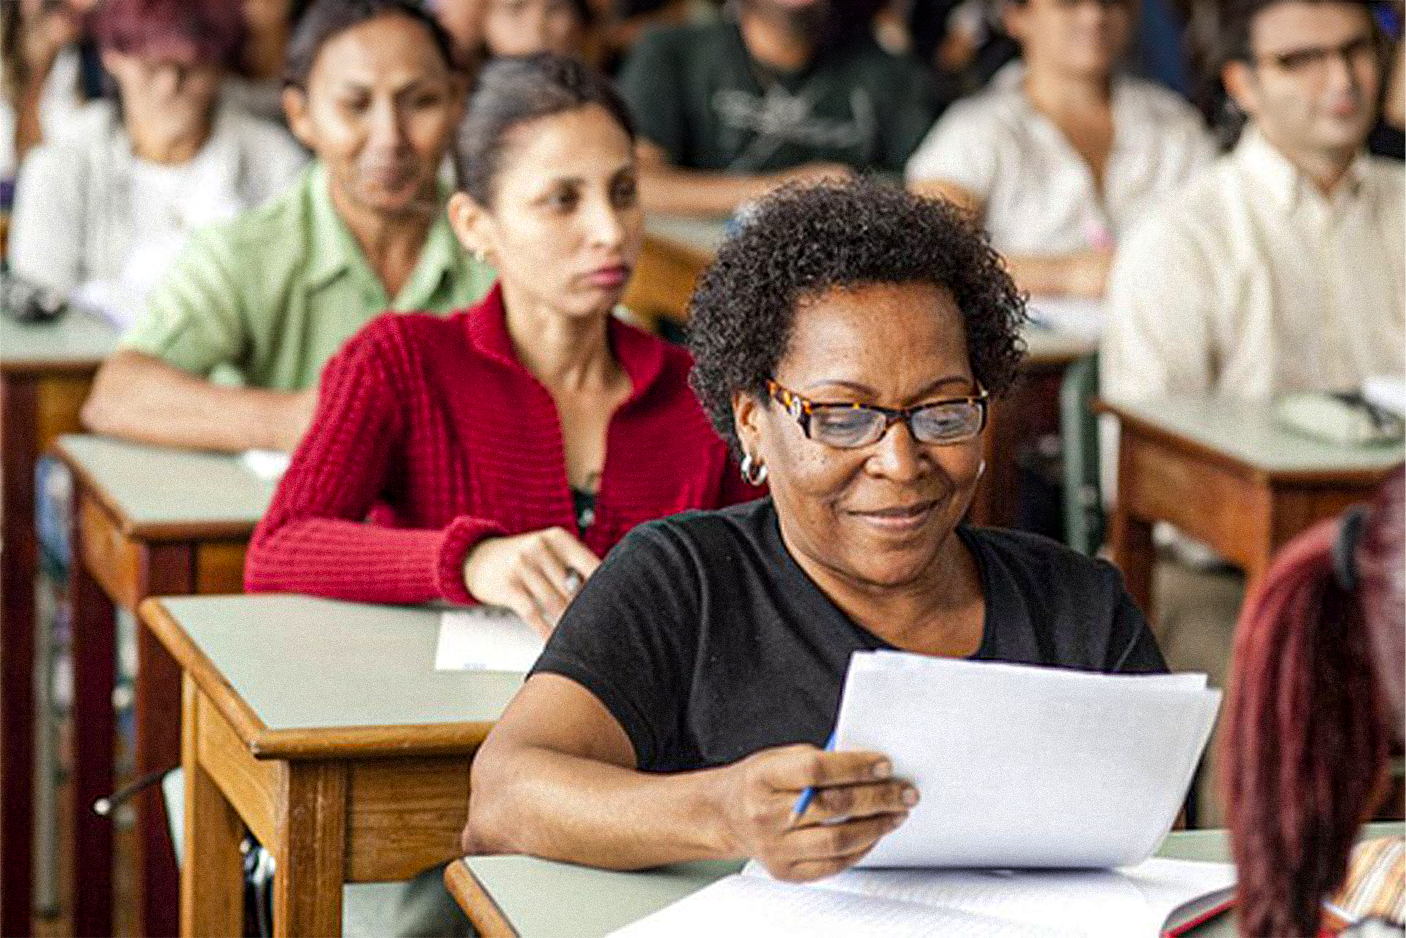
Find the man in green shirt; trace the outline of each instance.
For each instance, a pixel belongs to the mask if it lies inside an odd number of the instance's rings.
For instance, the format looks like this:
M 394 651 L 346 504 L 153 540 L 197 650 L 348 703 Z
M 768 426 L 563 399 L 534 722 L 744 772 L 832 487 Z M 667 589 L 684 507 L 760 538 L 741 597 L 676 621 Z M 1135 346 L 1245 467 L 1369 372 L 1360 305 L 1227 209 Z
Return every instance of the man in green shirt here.
M 868 171 L 901 174 L 907 158 L 934 122 L 943 105 L 934 78 L 917 59 L 889 54 L 873 38 L 870 23 L 841 23 L 837 17 L 846 7 L 835 0 L 740 0 L 733 13 L 717 23 L 663 28 L 643 36 L 620 73 L 619 85 L 638 123 L 642 203 L 651 211 L 692 215 L 724 215 L 782 182 Z
M 417 18 L 391 13 L 348 26 L 301 30 L 290 47 L 289 59 L 295 80 L 284 96 L 292 129 L 318 158 L 287 191 L 230 223 L 197 232 L 150 299 L 146 311 L 98 375 L 82 419 L 94 431 L 153 443 L 226 451 L 293 448 L 312 417 L 318 377 L 326 360 L 358 329 L 385 310 L 446 312 L 473 304 L 489 291 L 494 272 L 461 250 L 443 213 L 447 194 L 436 178 L 463 110 L 464 90 L 444 35 Z

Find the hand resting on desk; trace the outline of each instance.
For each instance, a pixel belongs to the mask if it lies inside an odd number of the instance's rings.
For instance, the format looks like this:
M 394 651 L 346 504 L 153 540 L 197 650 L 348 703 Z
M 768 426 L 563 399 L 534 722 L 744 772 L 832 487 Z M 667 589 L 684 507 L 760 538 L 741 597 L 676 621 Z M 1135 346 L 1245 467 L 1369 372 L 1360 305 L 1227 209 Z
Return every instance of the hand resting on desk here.
M 482 603 L 508 608 L 531 625 L 545 638 L 549 637 L 573 595 L 600 564 L 600 560 L 572 534 L 559 526 L 515 536 L 485 539 L 469 552 L 464 564 L 464 579 L 467 590 Z

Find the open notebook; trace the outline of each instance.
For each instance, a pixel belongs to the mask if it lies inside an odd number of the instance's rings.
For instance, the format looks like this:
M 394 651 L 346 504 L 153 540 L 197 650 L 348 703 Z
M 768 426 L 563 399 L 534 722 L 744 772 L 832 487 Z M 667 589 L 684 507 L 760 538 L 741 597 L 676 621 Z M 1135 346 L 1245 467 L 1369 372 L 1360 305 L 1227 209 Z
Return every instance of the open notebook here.
M 774 880 L 755 864 L 615 933 L 616 938 L 767 935 L 818 938 L 881 935 L 891 938 L 938 936 L 945 938 L 1156 938 L 1175 909 L 1191 898 L 1230 886 L 1235 878 L 1231 865 L 1153 858 L 1135 867 L 1119 870 L 966 871 L 962 870 L 852 870 L 816 883 L 794 884 Z

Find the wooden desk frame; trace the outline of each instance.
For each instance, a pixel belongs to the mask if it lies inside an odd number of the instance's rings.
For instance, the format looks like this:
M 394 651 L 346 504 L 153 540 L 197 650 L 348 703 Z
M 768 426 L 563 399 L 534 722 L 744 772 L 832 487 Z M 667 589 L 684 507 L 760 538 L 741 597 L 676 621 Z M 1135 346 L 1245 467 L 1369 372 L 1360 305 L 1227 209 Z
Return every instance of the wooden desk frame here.
M 1167 521 L 1188 535 L 1206 543 L 1246 573 L 1249 590 L 1262 577 L 1276 552 L 1292 537 L 1319 521 L 1335 516 L 1354 503 L 1369 498 L 1391 470 L 1348 470 L 1329 472 L 1268 471 L 1102 403 L 1100 409 L 1119 418 L 1118 497 L 1109 532 L 1114 562 L 1122 571 L 1130 594 L 1150 619 L 1153 611 L 1152 572 L 1155 556 L 1152 535 L 1154 522 Z
M 460 855 L 459 838 L 467 817 L 471 757 L 491 729 L 491 722 L 298 730 L 269 730 L 183 631 L 158 599 L 142 603 L 142 621 L 169 648 L 183 669 L 181 751 L 186 783 L 186 859 L 181 871 L 180 934 L 184 936 L 241 935 L 243 907 L 239 841 L 247 828 L 275 858 L 274 935 L 340 935 L 342 883 L 403 880 Z
M 519 934 L 495 900 L 464 862 L 452 862 L 445 868 L 445 882 L 447 890 L 467 916 L 476 934 L 484 938 L 519 938 Z
M 35 528 L 35 470 L 38 459 L 60 435 L 79 429 L 79 412 L 100 362 L 99 358 L 71 361 L 7 361 L 0 365 L 0 488 L 0 543 L 4 549 L 0 568 L 0 718 L 0 776 L 4 781 L 0 804 L 0 934 L 5 938 L 32 934 L 35 702 L 34 672 L 36 645 L 35 583 L 39 550 Z
M 244 555 L 253 524 L 134 525 L 77 462 L 65 457 L 75 479 L 72 539 L 72 607 L 75 759 L 71 784 L 73 881 L 85 885 L 74 892 L 73 932 L 82 937 L 112 935 L 112 822 L 93 813 L 92 802 L 114 791 L 112 694 L 115 676 L 115 606 L 134 612 L 146 596 L 241 592 Z M 173 767 L 180 762 L 180 669 L 146 628 L 137 630 L 138 675 L 135 704 L 137 734 L 135 760 L 137 775 Z M 178 925 L 178 875 L 159 785 L 137 795 L 138 835 L 137 905 L 140 932 L 151 935 L 174 935 Z

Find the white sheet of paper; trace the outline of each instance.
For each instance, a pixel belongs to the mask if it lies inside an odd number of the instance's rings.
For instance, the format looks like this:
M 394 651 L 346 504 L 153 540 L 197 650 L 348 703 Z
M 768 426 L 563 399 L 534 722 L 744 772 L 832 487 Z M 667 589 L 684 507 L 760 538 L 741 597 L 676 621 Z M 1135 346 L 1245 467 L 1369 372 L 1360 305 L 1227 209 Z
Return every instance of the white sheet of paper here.
M 260 450 L 254 449 L 245 451 L 239 456 L 241 464 L 257 477 L 265 481 L 278 481 L 286 471 L 291 461 L 291 454 L 273 450 Z
M 882 839 L 860 864 L 880 867 L 1004 867 L 1103 868 L 1135 865 L 1147 859 L 1170 830 L 1211 730 L 1221 694 L 1205 688 L 1203 675 L 1105 675 L 1068 670 L 939 658 L 888 651 L 853 654 L 836 726 L 836 749 L 881 751 L 892 757 L 896 775 L 914 782 L 922 798 L 902 826 Z
M 724 879 L 616 933 L 621 938 L 673 935 L 759 934 L 789 936 L 877 934 L 1017 938 L 1156 938 L 1169 913 L 1185 901 L 1234 884 L 1232 865 L 1155 858 L 1130 869 L 1065 871 L 885 870 L 851 870 L 815 883 L 800 885 L 774 881 L 754 862 L 742 874 Z
M 1363 385 L 1362 394 L 1367 401 L 1376 406 L 1389 411 L 1406 419 L 1406 381 L 1399 376 L 1387 375 L 1366 377 Z
M 1101 301 L 1058 296 L 1042 296 L 1031 296 L 1028 305 L 1032 319 L 1058 331 L 1094 340 L 1101 338 L 1105 314 L 1104 305 Z
M 536 631 L 511 612 L 491 607 L 475 607 L 470 609 L 446 611 L 442 614 L 436 649 L 435 667 L 436 671 L 467 670 L 500 671 L 522 673 L 529 670 L 543 650 L 544 641 Z

